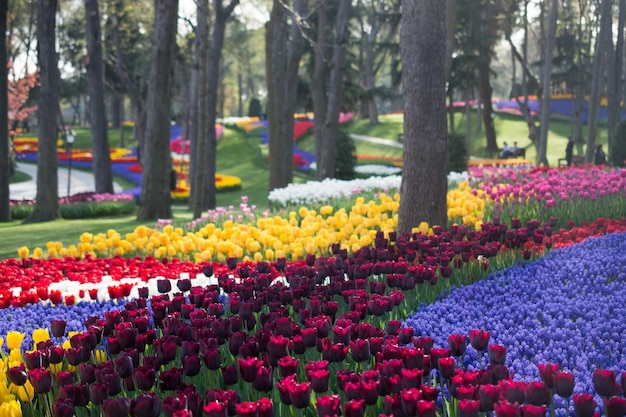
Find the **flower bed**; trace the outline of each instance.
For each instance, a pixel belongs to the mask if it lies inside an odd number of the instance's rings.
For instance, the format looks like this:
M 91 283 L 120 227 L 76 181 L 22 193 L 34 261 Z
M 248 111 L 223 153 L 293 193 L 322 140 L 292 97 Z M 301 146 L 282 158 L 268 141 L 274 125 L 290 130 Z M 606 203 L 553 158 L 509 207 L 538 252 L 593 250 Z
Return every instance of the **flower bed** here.
M 65 219 L 80 219 L 114 215 L 128 214 L 133 212 L 136 207 L 136 203 L 131 195 L 121 194 L 97 194 L 93 192 L 85 192 L 66 197 L 59 198 L 59 209 L 61 217 Z M 11 200 L 10 205 L 12 219 L 17 220 L 24 219 L 30 215 L 34 209 L 35 204 L 35 200 Z

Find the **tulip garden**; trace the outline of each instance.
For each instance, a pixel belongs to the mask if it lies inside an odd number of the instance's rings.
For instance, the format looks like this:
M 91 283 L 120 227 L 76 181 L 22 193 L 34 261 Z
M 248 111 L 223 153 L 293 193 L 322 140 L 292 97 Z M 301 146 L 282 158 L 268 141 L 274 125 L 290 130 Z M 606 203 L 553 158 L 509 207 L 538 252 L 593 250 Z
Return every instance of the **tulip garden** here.
M 181 224 L 165 219 L 123 235 L 113 229 L 104 234 L 78 233 L 74 244 L 50 242 L 43 248 L 17 247 L 16 258 L 0 261 L 1 354 L 0 383 L 0 416 L 252 416 L 391 416 L 402 417 L 533 416 L 624 417 L 626 406 L 626 171 L 607 167 L 537 168 L 520 166 L 472 167 L 468 173 L 449 176 L 448 228 L 423 223 L 410 234 L 396 234 L 400 182 L 397 176 L 296 185 L 270 194 L 273 210 L 260 210 L 243 199 L 240 206 L 214 210 L 189 223 Z

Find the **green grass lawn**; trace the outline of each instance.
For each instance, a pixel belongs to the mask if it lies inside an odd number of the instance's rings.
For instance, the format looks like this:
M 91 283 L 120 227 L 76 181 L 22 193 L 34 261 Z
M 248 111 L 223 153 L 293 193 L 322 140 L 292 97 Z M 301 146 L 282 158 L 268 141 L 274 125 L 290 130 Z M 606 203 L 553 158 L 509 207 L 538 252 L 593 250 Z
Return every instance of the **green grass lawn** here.
M 28 181 L 32 179 L 33 178 L 29 175 L 21 171 L 17 170 L 16 170 L 10 179 L 10 184 L 18 183 Z

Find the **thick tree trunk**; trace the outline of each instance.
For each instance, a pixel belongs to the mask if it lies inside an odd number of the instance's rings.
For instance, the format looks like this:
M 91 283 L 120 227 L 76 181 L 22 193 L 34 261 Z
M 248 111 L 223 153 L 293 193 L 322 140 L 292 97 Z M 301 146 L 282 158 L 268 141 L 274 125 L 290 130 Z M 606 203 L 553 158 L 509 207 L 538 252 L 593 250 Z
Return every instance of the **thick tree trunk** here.
M 611 36 L 612 18 L 611 12 L 613 0 L 602 0 L 601 13 L 600 28 L 594 56 L 592 73 L 591 90 L 589 98 L 588 115 L 588 132 L 585 155 L 585 162 L 589 163 L 593 162 L 596 142 L 597 130 L 597 119 L 600 101 L 601 90 L 601 86 L 604 76 L 604 66 L 606 37 Z
M 197 12 L 197 50 L 196 48 L 197 59 L 200 64 L 198 69 L 197 102 L 197 112 L 196 116 L 197 128 L 194 153 L 193 154 L 195 162 L 194 168 L 193 195 L 191 206 L 195 218 L 199 218 L 202 214 L 205 189 L 204 184 L 206 179 L 205 177 L 204 162 L 206 154 L 207 140 L 207 116 L 208 103 L 207 99 L 208 81 L 207 51 L 208 47 L 208 0 L 199 0 Z
M 494 117 L 492 103 L 492 88 L 490 82 L 490 60 L 491 62 L 489 51 L 484 51 L 486 55 L 481 57 L 479 80 L 480 86 L 480 94 L 482 106 L 482 120 L 485 127 L 485 131 L 487 144 L 487 151 L 488 155 L 492 156 L 497 154 L 498 148 L 493 120 Z
M 444 72 L 446 83 L 450 75 L 450 74 L 455 43 L 455 39 L 457 16 L 457 0 L 446 0 L 446 41 L 445 43 L 446 51 Z
M 189 128 L 190 146 L 190 163 L 188 176 L 190 191 L 189 203 L 188 208 L 193 211 L 196 197 L 199 187 L 196 186 L 195 177 L 197 173 L 196 164 L 196 159 L 198 143 L 199 117 L 199 95 L 201 71 L 199 48 L 200 49 L 200 37 L 198 25 L 196 27 L 196 38 L 194 42 L 194 47 L 195 51 L 193 55 L 193 60 L 190 84 L 190 124 Z M 208 40 L 205 38 L 205 44 L 208 44 Z M 196 19 L 200 19 L 199 13 Z M 208 33 L 208 26 L 205 32 Z M 207 68 L 203 64 L 202 68 Z
M 292 27 L 288 29 L 286 4 L 281 0 L 274 0 L 269 23 L 266 34 L 266 46 L 268 97 L 269 169 L 269 190 L 287 186 L 293 180 L 293 141 L 294 123 L 293 116 L 297 100 L 297 77 L 299 64 L 304 47 L 301 23 L 308 10 L 308 0 L 294 0 L 293 10 L 297 14 L 292 21 Z
M 7 22 L 8 2 L 5 1 L 0 4 L 0 103 L 0 222 L 7 222 L 11 220 L 10 203 L 10 186 L 9 188 L 11 174 L 10 169 L 11 162 L 10 157 L 10 148 L 8 130 L 8 72 L 6 63 L 7 61 L 7 38 L 6 34 L 7 30 Z
M 218 101 L 218 87 L 220 83 L 220 64 L 227 21 L 231 15 L 235 7 L 239 4 L 239 0 L 231 0 L 227 7 L 223 7 L 221 0 L 216 0 L 214 5 L 216 13 L 212 35 L 210 48 L 208 54 L 208 69 L 207 76 L 208 80 L 207 101 L 207 144 L 204 165 L 204 173 L 205 177 L 204 188 L 204 197 L 202 206 L 204 210 L 213 209 L 216 207 L 216 186 L 215 182 L 216 170 L 217 140 L 215 126 Z
M 88 89 L 90 98 L 91 114 L 91 132 L 95 186 L 95 193 L 113 193 L 113 184 L 110 153 L 108 140 L 104 85 L 104 71 L 102 55 L 102 41 L 98 0 L 85 0 L 87 45 L 89 58 L 87 67 Z
M 174 80 L 173 72 L 176 54 L 176 39 L 178 0 L 155 0 L 155 11 L 154 38 L 151 56 L 151 65 L 147 106 L 146 145 L 144 149 L 144 156 L 141 198 L 138 220 L 146 220 L 172 217 L 170 189 L 170 175 L 172 167 L 170 148 L 170 126 L 172 85 Z
M 57 131 L 59 88 L 59 73 L 57 55 L 55 48 L 56 30 L 55 20 L 57 7 L 57 0 L 38 0 L 37 30 L 38 46 L 38 60 L 40 71 L 40 96 L 38 108 L 38 154 L 37 189 L 35 210 L 24 222 L 35 222 L 50 221 L 59 217 L 58 200 L 58 184 Z
M 326 96 L 326 69 L 330 54 L 329 25 L 328 18 L 327 3 L 323 1 L 318 4 L 317 15 L 318 33 L 315 48 L 315 56 L 313 73 L 310 83 L 310 88 L 315 120 L 314 129 L 314 133 L 316 156 L 316 165 L 317 179 L 320 180 L 321 163 L 324 157 L 323 150 L 326 145 L 326 139 L 327 135 L 325 122 L 327 109 Z
M 447 127 L 446 120 L 444 66 L 445 58 L 445 2 L 428 0 L 402 0 L 403 9 L 400 42 L 400 50 L 403 66 L 404 124 L 403 172 L 400 193 L 401 197 L 398 218 L 398 232 L 403 233 L 409 232 L 424 221 L 431 225 L 447 226 Z
M 558 0 L 552 0 L 552 4 L 550 9 L 544 54 L 544 64 L 542 84 L 543 84 L 542 92 L 541 109 L 540 134 L 537 150 L 536 164 L 540 165 L 549 166 L 546 155 L 548 139 L 548 131 L 550 119 L 551 87 L 552 61 L 555 42 L 556 28 L 558 9 Z

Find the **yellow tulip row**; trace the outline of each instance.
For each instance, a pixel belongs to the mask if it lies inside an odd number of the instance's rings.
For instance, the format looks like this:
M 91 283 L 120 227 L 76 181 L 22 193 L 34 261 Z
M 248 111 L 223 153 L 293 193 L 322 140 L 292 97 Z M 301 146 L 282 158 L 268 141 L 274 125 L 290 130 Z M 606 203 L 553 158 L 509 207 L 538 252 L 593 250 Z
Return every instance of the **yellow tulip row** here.
M 392 196 L 382 193 L 375 199 L 367 201 L 360 196 L 351 207 L 337 209 L 329 205 L 323 206 L 316 210 L 304 207 L 281 216 L 265 217 L 240 221 L 226 220 L 222 224 L 208 223 L 194 231 L 168 225 L 161 230 L 140 226 L 124 236 L 114 230 L 99 234 L 82 233 L 79 243 L 65 247 L 59 242 L 47 242 L 47 257 L 67 256 L 82 257 L 88 254 L 100 257 L 107 257 L 116 255 L 133 256 L 177 257 L 195 262 L 208 261 L 224 262 L 228 257 L 235 257 L 240 260 L 271 261 L 282 257 L 293 260 L 305 258 L 307 254 L 328 255 L 331 244 L 338 243 L 342 249 L 353 251 L 372 244 L 378 230 L 387 234 L 397 229 L 397 216 L 399 205 L 399 193 Z M 466 182 L 448 193 L 448 216 L 451 223 L 461 223 L 479 229 L 482 222 L 485 203 L 482 192 L 473 192 Z M 22 258 L 29 256 L 29 248 L 23 247 L 18 250 L 18 255 Z M 414 230 L 428 233 L 428 225 L 424 223 Z M 41 257 L 44 252 L 39 248 L 35 248 L 32 256 Z

